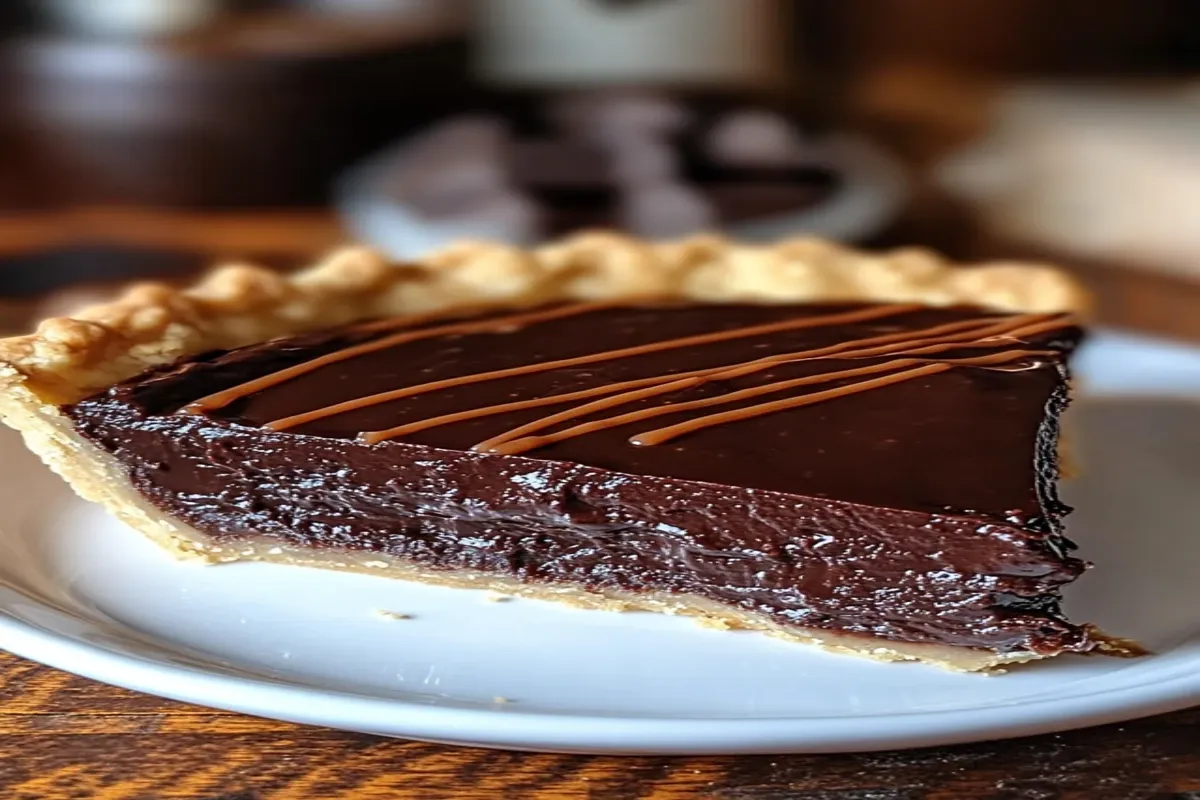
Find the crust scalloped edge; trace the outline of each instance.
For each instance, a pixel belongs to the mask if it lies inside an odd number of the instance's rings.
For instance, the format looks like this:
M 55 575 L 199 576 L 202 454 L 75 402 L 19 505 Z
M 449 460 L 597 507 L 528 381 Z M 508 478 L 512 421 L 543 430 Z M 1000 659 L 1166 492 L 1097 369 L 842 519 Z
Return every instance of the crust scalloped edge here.
M 880 253 L 864 252 L 819 239 L 799 238 L 763 246 L 741 244 L 711 235 L 655 244 L 612 233 L 586 233 L 533 249 L 472 242 L 459 244 L 418 262 L 391 263 L 374 251 L 357 246 L 339 250 L 312 267 L 287 275 L 240 263 L 217 268 L 192 286 L 179 289 L 156 283 L 134 283 L 115 301 L 82 309 L 72 316 L 44 320 L 31 335 L 0 340 L 0 364 L 7 365 L 5 383 L 19 382 L 45 403 L 70 403 L 145 370 L 204 350 L 236 347 L 276 337 L 378 317 L 436 314 L 450 316 L 491 308 L 519 308 L 553 301 L 652 298 L 715 302 L 790 303 L 817 302 L 916 302 L 936 306 L 970 304 L 1007 312 L 1086 312 L 1088 295 L 1065 273 L 1045 265 L 1008 262 L 958 266 L 925 249 L 909 248 Z

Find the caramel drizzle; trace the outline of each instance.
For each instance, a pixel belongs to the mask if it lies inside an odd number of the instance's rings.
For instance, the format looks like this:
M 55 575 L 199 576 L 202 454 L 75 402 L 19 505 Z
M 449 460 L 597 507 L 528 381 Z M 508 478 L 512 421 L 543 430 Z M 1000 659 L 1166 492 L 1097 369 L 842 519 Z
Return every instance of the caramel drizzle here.
M 964 320 L 912 331 L 874 336 L 823 347 L 768 356 L 739 363 L 624 381 L 577 391 L 471 409 L 359 434 L 360 441 L 371 444 L 430 428 L 508 412 L 595 398 L 601 398 L 527 423 L 473 446 L 472 450 L 501 454 L 516 454 L 586 434 L 659 416 L 740 401 L 785 390 L 886 373 L 830 389 L 711 414 L 634 435 L 629 442 L 641 446 L 660 444 L 696 430 L 835 399 L 966 366 L 997 366 L 1024 358 L 1048 355 L 1053 351 L 1016 349 L 974 358 L 936 359 L 919 357 L 949 350 L 993 346 L 1001 340 L 1012 340 L 1072 325 L 1071 317 L 1028 314 L 996 320 Z M 898 304 L 693 335 L 574 357 L 440 380 L 371 395 L 268 422 L 265 427 L 284 430 L 336 415 L 419 394 L 488 381 L 669 350 L 793 330 L 873 320 L 918 310 L 919 304 Z M 507 331 L 527 325 L 614 307 L 617 303 L 581 303 L 540 311 L 516 313 L 486 320 L 467 320 L 397 333 L 332 352 L 193 401 L 180 410 L 195 414 L 214 409 L 334 363 L 417 340 L 449 335 Z M 733 379 L 784 364 L 825 358 L 858 359 L 882 356 L 905 356 L 870 365 L 775 382 L 692 401 L 665 404 L 581 423 L 549 434 L 531 435 L 551 426 L 655 396 L 683 390 L 711 381 Z M 353 330 L 373 331 L 424 323 L 429 317 L 368 323 Z
M 984 323 L 976 319 L 946 324 L 922 330 L 883 335 L 821 348 L 764 357 L 753 361 L 624 381 L 570 392 L 482 407 L 433 417 L 408 423 L 384 430 L 362 432 L 358 438 L 369 444 L 439 426 L 515 411 L 562 403 L 680 381 L 687 378 L 715 375 L 730 369 L 759 364 L 769 366 L 782 362 L 840 354 L 844 357 L 851 357 L 850 349 L 857 349 L 866 344 L 884 344 L 901 341 L 905 347 L 912 345 L 912 337 L 919 335 L 934 335 L 978 327 Z M 655 394 L 639 393 L 628 398 L 632 401 Z M 672 386 L 664 391 L 673 391 L 679 387 Z M 553 424 L 554 420 L 547 419 L 545 424 Z M 578 413 L 588 413 L 581 408 Z
M 735 364 L 639 379 L 567 393 L 483 407 L 417 421 L 385 430 L 365 432 L 359 435 L 360 440 L 370 444 L 425 429 L 506 412 L 556 404 L 626 390 L 619 394 L 574 407 L 523 425 L 475 445 L 472 449 L 487 452 L 518 452 L 503 445 L 549 426 L 646 398 L 686 389 L 711 380 L 725 380 L 758 372 L 783 364 L 835 356 L 842 359 L 863 358 L 894 354 L 923 355 L 954 349 L 994 346 L 990 337 L 1033 335 L 1063 323 L 1042 321 L 1041 315 L 1024 315 L 997 322 L 967 320 L 911 331 L 876 336 L 825 347 L 774 355 Z M 681 405 L 668 405 L 658 414 L 682 410 Z M 577 436 L 612 425 L 597 428 L 579 429 Z
M 238 400 L 314 371 L 322 367 L 410 342 L 447 335 L 487 332 L 507 332 L 520 326 L 578 315 L 615 306 L 614 303 L 597 303 L 572 304 L 547 310 L 519 313 L 483 320 L 467 320 L 416 330 L 409 330 L 342 349 L 263 376 L 195 400 L 181 409 L 183 413 L 198 414 L 222 408 Z M 399 325 L 409 326 L 429 321 L 433 314 L 394 320 L 387 320 L 361 325 L 353 330 L 366 332 L 393 328 Z
M 567 358 L 439 380 L 370 395 L 268 422 L 265 427 L 278 431 L 285 430 L 333 416 L 416 395 L 483 382 L 670 350 L 774 333 L 839 324 L 867 321 L 914 311 L 922 307 L 916 304 L 883 306 L 848 312 L 769 323 L 704 334 L 699 334 Z
M 946 371 L 959 366 L 995 366 L 1031 356 L 1048 355 L 1053 351 L 1010 350 L 991 355 L 973 358 L 946 360 L 823 391 L 699 417 L 688 421 L 638 434 L 630 438 L 630 443 L 641 446 L 657 445 L 691 432 L 718 425 L 831 400 Z M 919 363 L 920 359 L 901 359 L 876 366 L 908 366 Z M 727 395 L 720 399 L 727 401 L 732 398 Z M 867 367 L 857 371 L 864 374 Z
M 1050 351 L 1028 350 L 1010 350 L 988 356 L 950 360 L 928 364 L 928 359 L 904 358 L 867 366 L 776 382 L 732 392 L 716 397 L 653 407 L 580 424 L 551 434 L 510 439 L 512 432 L 472 448 L 495 454 L 517 454 L 575 437 L 665 414 L 671 414 L 728 403 L 786 390 L 889 371 L 925 363 L 919 367 L 833 389 L 705 416 L 675 425 L 635 435 L 628 441 L 637 445 L 659 444 L 694 430 L 833 399 L 948 370 L 960 365 L 985 366 L 1005 363 L 1031 356 L 1048 355 Z

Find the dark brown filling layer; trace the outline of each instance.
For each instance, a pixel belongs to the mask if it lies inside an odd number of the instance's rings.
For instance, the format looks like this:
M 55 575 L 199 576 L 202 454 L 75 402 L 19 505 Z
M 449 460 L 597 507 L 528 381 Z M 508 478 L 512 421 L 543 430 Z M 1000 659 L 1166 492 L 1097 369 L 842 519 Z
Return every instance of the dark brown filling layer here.
M 135 379 L 67 410 L 89 438 L 116 456 L 148 499 L 220 542 L 265 535 L 295 545 L 377 552 L 441 569 L 473 568 L 530 581 L 569 583 L 591 588 L 688 592 L 794 624 L 916 641 L 1043 652 L 1090 647 L 1085 633 L 1057 613 L 1057 588 L 1083 570 L 1057 529 L 1064 508 L 1054 496 L 1056 421 L 1066 398 L 1064 360 L 1081 333 L 1060 317 L 1003 317 L 972 309 L 842 306 L 652 306 L 551 309 L 542 318 L 489 327 L 474 319 L 440 335 L 380 325 L 324 333 L 198 357 Z M 326 364 L 282 380 L 279 371 L 334 353 Z M 651 446 L 652 434 L 708 420 Z M 535 441 L 504 437 L 533 425 Z M 570 399 L 528 407 L 527 401 L 557 395 Z M 393 431 L 369 444 L 361 434 Z M 255 378 L 259 384 L 216 397 Z

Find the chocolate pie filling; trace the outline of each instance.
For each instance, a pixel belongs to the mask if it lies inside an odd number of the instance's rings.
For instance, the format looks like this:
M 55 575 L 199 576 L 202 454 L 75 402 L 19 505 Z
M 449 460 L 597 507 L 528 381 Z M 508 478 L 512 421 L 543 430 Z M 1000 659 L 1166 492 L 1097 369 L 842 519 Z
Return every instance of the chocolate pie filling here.
M 676 593 L 697 596 L 788 625 L 1039 655 L 1094 647 L 1086 629 L 1067 622 L 1058 611 L 1058 588 L 1084 570 L 1059 528 L 1067 508 L 1055 497 L 1057 421 L 1067 395 L 1065 361 L 1082 334 L 1067 315 L 1006 315 L 977 309 L 884 305 L 632 305 L 578 304 L 421 323 L 382 321 L 192 357 L 133 379 L 66 409 L 86 437 L 117 458 L 143 496 L 222 546 L 266 538 L 293 547 L 364 551 L 438 570 L 472 570 L 537 584 L 562 584 L 602 591 Z

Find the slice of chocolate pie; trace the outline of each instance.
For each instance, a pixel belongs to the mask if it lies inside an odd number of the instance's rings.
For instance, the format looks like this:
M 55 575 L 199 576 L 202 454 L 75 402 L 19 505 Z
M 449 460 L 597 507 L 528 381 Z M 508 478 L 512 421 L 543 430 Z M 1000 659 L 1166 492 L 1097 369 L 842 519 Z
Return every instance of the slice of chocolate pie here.
M 250 559 L 360 570 L 407 579 L 502 590 L 585 605 L 682 613 L 888 660 L 923 660 L 968 670 L 1114 646 L 1092 628 L 1071 623 L 1058 611 L 1059 589 L 1085 569 L 1060 531 L 1066 508 L 1055 495 L 1058 418 L 1068 399 L 1066 360 L 1082 334 L 1075 316 L 1083 296 L 1067 278 L 1048 268 L 1008 265 L 956 268 L 915 250 L 874 257 L 813 240 L 752 249 L 709 238 L 654 245 L 594 234 L 530 252 L 468 245 L 420 264 L 388 265 L 365 251 L 348 251 L 290 279 L 248 267 L 225 268 L 186 292 L 143 284 L 113 304 L 45 322 L 34 335 L 1 341 L 4 419 L 84 497 L 96 501 L 179 556 L 219 562 Z

